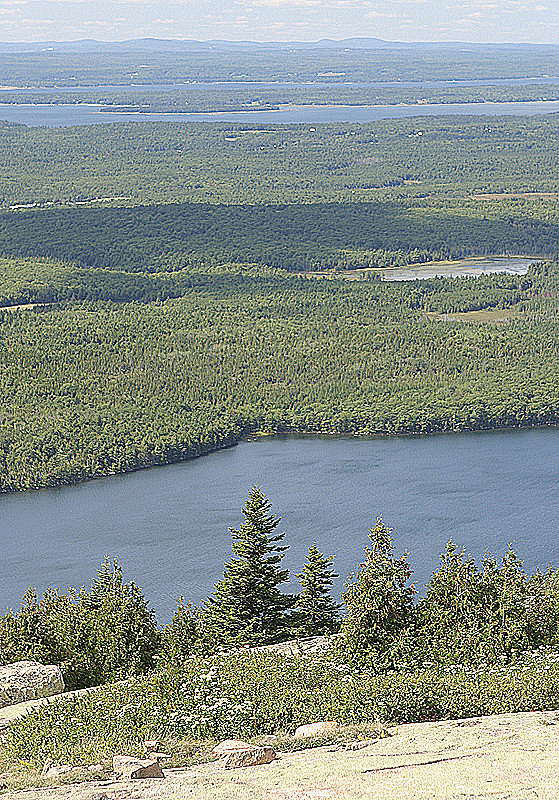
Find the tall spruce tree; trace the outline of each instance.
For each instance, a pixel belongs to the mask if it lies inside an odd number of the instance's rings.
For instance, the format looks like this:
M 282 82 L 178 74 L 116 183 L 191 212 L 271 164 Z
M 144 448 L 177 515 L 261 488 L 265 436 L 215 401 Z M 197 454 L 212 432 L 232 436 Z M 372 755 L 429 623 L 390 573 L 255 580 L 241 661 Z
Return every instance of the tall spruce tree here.
M 279 546 L 285 534 L 273 535 L 281 519 L 270 514 L 271 504 L 257 486 L 253 486 L 242 512 L 246 519 L 238 530 L 230 528 L 233 553 L 237 557 L 225 564 L 223 577 L 216 585 L 213 593 L 204 604 L 203 622 L 210 628 L 215 640 L 224 645 L 249 645 L 254 646 L 271 643 L 279 640 L 288 633 L 286 611 L 293 605 L 293 598 L 280 592 L 278 586 L 287 580 L 288 570 L 279 569 L 286 547 Z
M 338 613 L 340 606 L 335 604 L 330 597 L 330 588 L 333 584 L 333 579 L 338 576 L 329 568 L 334 557 L 326 558 L 320 553 L 315 540 L 308 550 L 307 560 L 301 573 L 296 576 L 303 589 L 296 599 L 293 617 L 293 632 L 298 636 L 312 636 L 335 633 L 339 627 Z

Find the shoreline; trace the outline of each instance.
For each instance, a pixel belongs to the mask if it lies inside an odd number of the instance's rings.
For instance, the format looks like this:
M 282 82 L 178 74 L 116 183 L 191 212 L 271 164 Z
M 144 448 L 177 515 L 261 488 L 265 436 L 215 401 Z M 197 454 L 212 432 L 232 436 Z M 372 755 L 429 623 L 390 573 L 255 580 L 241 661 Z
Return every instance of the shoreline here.
M 285 430 L 252 432 L 246 432 L 237 440 L 212 448 L 193 456 L 152 463 L 120 471 L 111 471 L 93 474 L 73 480 L 66 480 L 43 486 L 37 486 L 20 489 L 0 489 L 0 498 L 4 495 L 13 495 L 28 492 L 35 492 L 59 489 L 65 486 L 73 486 L 95 480 L 134 473 L 140 471 L 179 464 L 207 456 L 242 444 L 273 437 L 284 438 L 327 438 L 375 440 L 382 439 L 428 437 L 443 435 L 454 436 L 464 434 L 488 434 L 509 431 L 531 430 L 549 428 L 559 428 L 559 415 L 556 420 L 542 423 L 509 425 L 461 429 L 457 428 L 436 429 L 431 431 L 406 431 L 394 433 L 369 433 L 305 430 Z

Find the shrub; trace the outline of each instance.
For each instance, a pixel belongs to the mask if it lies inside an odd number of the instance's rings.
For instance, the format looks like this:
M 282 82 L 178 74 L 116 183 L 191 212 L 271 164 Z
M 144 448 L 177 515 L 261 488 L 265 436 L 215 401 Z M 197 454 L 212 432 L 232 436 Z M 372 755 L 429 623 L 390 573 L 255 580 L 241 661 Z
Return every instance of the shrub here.
M 134 583 L 124 585 L 121 571 L 116 562 L 112 564 L 106 559 L 89 593 L 70 589 L 67 595 L 60 595 L 58 591 L 49 589 L 40 602 L 31 590 L 27 593 L 19 613 L 9 613 L 0 619 L 0 657 L 3 664 L 27 658 L 60 665 L 68 689 L 90 686 L 140 673 L 153 667 L 153 659 L 159 645 L 159 637 L 153 613 L 148 610 L 143 596 Z
M 172 665 L 179 666 L 194 653 L 198 652 L 203 649 L 209 651 L 213 648 L 208 636 L 204 636 L 204 629 L 201 622 L 199 611 L 192 608 L 191 604 L 185 604 L 183 596 L 177 601 L 177 606 L 170 624 L 165 626 L 161 634 L 161 644 L 157 657 L 158 665 Z
M 240 653 L 208 658 L 193 656 L 179 669 L 166 669 L 117 685 L 104 687 L 80 697 L 40 707 L 18 721 L 8 732 L 3 746 L 10 763 L 25 761 L 40 767 L 47 756 L 63 763 L 91 763 L 110 758 L 116 750 L 140 755 L 143 739 L 154 737 L 175 740 L 209 740 L 289 733 L 302 724 L 330 718 L 342 724 L 357 724 L 376 720 L 386 725 L 510 712 L 541 710 L 559 707 L 559 653 L 548 650 L 525 654 L 507 666 L 421 665 L 414 670 L 406 666 L 379 676 L 323 657 L 286 657 L 273 653 Z
M 379 518 L 369 537 L 373 547 L 366 547 L 365 559 L 357 576 L 350 575 L 343 598 L 348 610 L 342 624 L 343 639 L 341 647 L 354 664 L 366 664 L 378 671 L 389 668 L 397 658 L 401 658 L 401 643 L 413 622 L 413 598 L 415 587 L 406 585 L 411 575 L 406 553 L 398 559 L 393 558 L 391 532 Z
M 424 599 L 419 603 L 416 614 L 416 641 L 421 652 L 442 663 L 476 663 L 482 661 L 494 663 L 502 659 L 509 662 L 517 652 L 538 647 L 542 644 L 551 645 L 556 642 L 558 596 L 551 593 L 552 576 L 528 579 L 516 554 L 510 545 L 500 564 L 486 554 L 479 571 L 472 557 L 464 558 L 464 550 L 459 554 L 455 545 L 449 541 L 446 551 L 442 556 L 439 570 L 433 574 Z M 545 596 L 548 600 L 545 609 L 541 602 Z

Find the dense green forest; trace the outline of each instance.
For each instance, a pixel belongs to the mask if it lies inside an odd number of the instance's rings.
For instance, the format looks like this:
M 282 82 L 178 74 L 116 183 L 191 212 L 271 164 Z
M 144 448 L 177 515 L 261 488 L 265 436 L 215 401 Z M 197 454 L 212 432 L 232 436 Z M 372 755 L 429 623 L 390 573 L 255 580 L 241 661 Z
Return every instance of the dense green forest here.
M 0 123 L 0 206 L 53 202 L 57 204 L 99 198 L 120 198 L 112 204 L 124 205 L 188 202 L 246 204 L 374 201 L 457 196 L 459 209 L 465 196 L 482 193 L 555 192 L 559 189 L 559 115 L 525 117 L 444 117 L 382 121 L 360 125 L 338 124 L 249 126 L 245 124 L 137 122 L 51 129 Z M 538 197 L 528 214 L 547 216 L 555 212 L 555 198 Z M 498 198 L 504 205 L 480 206 L 478 214 L 507 214 L 514 198 Z
M 559 48 L 553 45 L 489 46 L 471 44 L 467 48 L 439 45 L 393 46 L 368 49 L 349 47 L 342 42 L 332 49 L 314 48 L 228 48 L 201 44 L 197 47 L 189 43 L 183 48 L 172 41 L 152 51 L 134 46 L 114 48 L 107 44 L 101 52 L 90 51 L 82 52 L 69 46 L 64 53 L 58 48 L 47 50 L 41 47 L 25 50 L 4 45 L 0 54 L 0 84 L 11 86 L 90 86 L 112 84 L 153 84 L 186 81 L 249 81 L 260 80 L 340 82 L 349 81 L 398 81 L 457 80 L 546 77 L 559 74 Z
M 527 276 L 492 276 L 459 280 L 439 279 L 404 285 L 375 282 L 318 281 L 237 269 L 194 276 L 186 271 L 180 298 L 133 303 L 73 302 L 43 309 L 3 311 L 0 332 L 0 480 L 3 491 L 49 485 L 191 457 L 235 442 L 249 433 L 287 430 L 371 434 L 411 433 L 550 423 L 559 421 L 557 295 L 559 277 L 556 266 L 534 268 Z M 474 308 L 508 308 L 509 319 L 504 324 L 457 322 L 432 319 L 432 312 L 465 311 Z M 56 274 L 56 264 L 28 265 L 46 280 Z M 17 292 L 17 272 L 3 266 Z M 143 286 L 147 276 L 129 276 Z
M 131 271 L 161 271 L 234 262 L 262 265 L 296 271 L 359 267 L 380 267 L 471 255 L 503 253 L 553 256 L 559 252 L 559 218 L 555 205 L 514 203 L 497 211 L 486 203 L 452 203 L 443 208 L 428 201 L 419 203 L 323 203 L 283 205 L 231 206 L 201 204 L 163 205 L 130 208 L 51 210 L 28 210 L 0 215 L 0 251 L 11 256 L 60 258 L 82 266 Z
M 304 125 L 257 127 L 218 124 L 130 123 L 63 129 L 33 129 L 7 124 L 0 126 L 0 306 L 43 304 L 31 309 L 0 310 L 0 490 L 7 491 L 46 486 L 197 456 L 258 432 L 301 431 L 370 434 L 418 433 L 559 422 L 557 308 L 559 232 L 557 209 L 559 116 L 526 118 L 428 118 L 355 125 Z M 528 255 L 539 262 L 524 276 L 500 275 L 391 284 L 381 281 L 311 280 L 298 274 L 311 270 L 343 271 L 353 267 L 382 267 L 452 257 L 503 253 Z

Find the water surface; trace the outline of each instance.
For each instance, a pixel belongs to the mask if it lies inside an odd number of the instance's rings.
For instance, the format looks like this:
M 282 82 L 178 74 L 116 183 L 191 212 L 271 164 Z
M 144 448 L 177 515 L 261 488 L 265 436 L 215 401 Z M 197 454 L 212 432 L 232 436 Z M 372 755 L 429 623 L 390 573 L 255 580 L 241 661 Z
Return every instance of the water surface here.
M 493 257 L 484 259 L 465 259 L 453 262 L 442 262 L 430 264 L 414 265 L 385 269 L 381 271 L 382 279 L 386 281 L 407 281 L 425 279 L 437 277 L 477 277 L 484 274 L 504 273 L 514 275 L 522 275 L 526 274 L 530 265 L 535 260 L 521 257 Z
M 438 564 L 438 558 L 450 538 L 480 559 L 487 547 L 499 558 L 513 539 L 528 571 L 552 563 L 559 568 L 559 428 L 541 428 L 494 432 L 376 439 L 340 438 L 262 438 L 188 462 L 106 478 L 67 487 L 0 496 L 0 609 L 18 605 L 29 583 L 38 588 L 88 585 L 106 554 L 119 557 L 128 580 L 134 579 L 156 610 L 159 621 L 168 622 L 175 598 L 182 594 L 196 604 L 210 592 L 231 554 L 228 527 L 242 523 L 241 509 L 251 485 L 259 482 L 282 520 L 280 527 L 290 548 L 284 562 L 294 573 L 300 570 L 307 548 L 315 538 L 322 553 L 335 556 L 339 592 L 343 579 L 361 562 L 369 529 L 380 514 L 393 529 L 396 555 L 406 549 L 420 590 Z
M 147 113 L 104 111 L 102 106 L 95 104 L 0 104 L 0 120 L 32 126 L 58 127 L 132 121 L 187 122 L 213 121 L 230 123 L 283 124 L 329 123 L 363 123 L 386 119 L 434 116 L 494 116 L 498 115 L 527 116 L 559 112 L 559 100 L 551 101 L 501 102 L 381 105 L 367 106 L 321 105 L 284 106 L 274 111 L 258 111 L 179 113 Z

